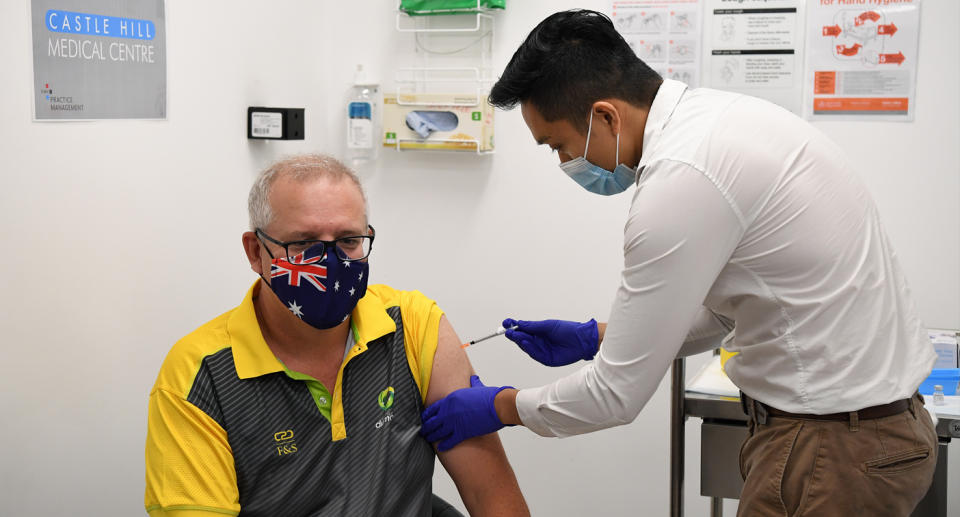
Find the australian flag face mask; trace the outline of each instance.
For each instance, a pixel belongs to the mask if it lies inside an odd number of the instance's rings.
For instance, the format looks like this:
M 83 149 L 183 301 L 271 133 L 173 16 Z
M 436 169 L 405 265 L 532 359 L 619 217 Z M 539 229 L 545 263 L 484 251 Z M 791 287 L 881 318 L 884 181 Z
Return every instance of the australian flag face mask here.
M 369 264 L 365 261 L 347 261 L 338 258 L 336 253 L 331 253 L 332 245 L 320 256 L 324 243 L 318 244 L 291 258 L 293 262 L 284 257 L 275 258 L 271 261 L 270 282 L 271 289 L 290 311 L 304 322 L 318 329 L 327 329 L 335 327 L 347 319 L 359 300 L 366 292 Z

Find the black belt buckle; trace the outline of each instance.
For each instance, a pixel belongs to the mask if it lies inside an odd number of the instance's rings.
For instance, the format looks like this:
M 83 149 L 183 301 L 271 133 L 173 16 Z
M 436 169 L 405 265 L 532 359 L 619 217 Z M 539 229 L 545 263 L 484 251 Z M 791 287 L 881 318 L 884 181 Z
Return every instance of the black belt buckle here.
M 740 390 L 740 398 L 741 408 L 748 417 L 754 419 L 758 424 L 765 425 L 767 422 L 768 416 L 768 412 L 765 406 L 760 402 L 748 397 Z M 752 407 L 753 411 L 749 411 Z
M 758 401 L 753 400 L 754 409 L 755 413 L 755 419 L 759 424 L 763 425 L 767 425 L 768 412 L 766 406 Z

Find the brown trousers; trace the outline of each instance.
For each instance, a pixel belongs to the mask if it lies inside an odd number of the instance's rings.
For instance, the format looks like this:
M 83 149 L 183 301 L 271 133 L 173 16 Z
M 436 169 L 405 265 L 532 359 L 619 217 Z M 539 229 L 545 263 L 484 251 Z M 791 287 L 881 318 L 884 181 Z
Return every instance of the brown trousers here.
M 742 446 L 740 454 L 740 470 L 745 482 L 739 503 L 738 516 L 783 517 L 806 516 L 828 517 L 875 516 L 907 517 L 926 494 L 931 484 L 936 464 L 937 438 L 930 416 L 923 406 L 921 395 L 915 395 L 908 411 L 883 418 L 854 421 L 824 421 L 770 416 L 763 425 L 751 418 L 748 425 L 749 435 Z

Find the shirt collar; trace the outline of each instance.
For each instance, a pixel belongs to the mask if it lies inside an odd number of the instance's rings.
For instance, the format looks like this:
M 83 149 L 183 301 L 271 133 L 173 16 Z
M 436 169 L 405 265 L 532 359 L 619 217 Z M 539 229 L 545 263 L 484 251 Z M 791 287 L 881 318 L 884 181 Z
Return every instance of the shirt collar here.
M 254 300 L 260 293 L 261 282 L 258 278 L 250 288 L 241 304 L 232 312 L 227 323 L 227 328 L 237 373 L 239 378 L 243 379 L 255 377 L 285 370 L 283 366 L 270 349 L 263 337 L 254 306 Z
M 353 332 L 356 344 L 365 350 L 366 344 L 386 335 L 397 331 L 396 321 L 387 313 L 387 308 L 382 300 L 368 290 L 366 294 L 360 299 L 351 314 Z
M 238 377 L 244 379 L 256 377 L 272 373 L 284 371 L 284 366 L 275 356 L 263 338 L 253 301 L 260 293 L 261 283 L 258 278 L 250 288 L 241 304 L 232 312 L 226 324 Z M 396 332 L 396 324 L 386 311 L 386 307 L 379 298 L 368 291 L 351 313 L 351 326 L 357 346 L 363 351 L 368 343 L 392 332 Z
M 684 82 L 668 79 L 664 79 L 658 90 L 648 113 L 645 125 L 641 155 L 641 159 L 638 165 L 638 170 L 642 169 L 652 157 L 652 151 L 664 128 L 669 121 L 675 109 L 688 87 Z

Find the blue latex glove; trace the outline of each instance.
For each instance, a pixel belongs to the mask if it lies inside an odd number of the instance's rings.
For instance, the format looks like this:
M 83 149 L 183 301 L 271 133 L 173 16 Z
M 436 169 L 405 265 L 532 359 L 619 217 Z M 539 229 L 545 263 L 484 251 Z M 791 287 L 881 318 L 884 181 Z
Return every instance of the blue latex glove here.
M 418 134 L 423 139 L 428 138 L 432 132 L 439 130 L 438 126 L 416 111 L 412 111 L 407 114 L 405 119 L 407 126 Z
M 502 323 L 503 328 L 518 327 L 505 333 L 506 337 L 515 343 L 532 358 L 546 366 L 561 366 L 571 364 L 580 360 L 591 360 L 599 349 L 598 323 L 593 319 L 583 323 L 571 321 L 559 320 L 526 321 L 507 318 Z
M 421 415 L 423 424 L 420 433 L 431 443 L 438 442 L 438 450 L 442 452 L 452 448 L 464 440 L 497 431 L 504 427 L 497 414 L 493 404 L 496 394 L 505 389 L 512 389 L 512 386 L 490 387 L 483 385 L 478 376 L 474 375 L 470 379 L 471 387 L 457 390 L 426 408 Z

